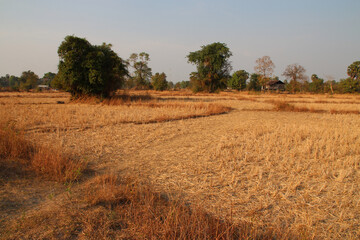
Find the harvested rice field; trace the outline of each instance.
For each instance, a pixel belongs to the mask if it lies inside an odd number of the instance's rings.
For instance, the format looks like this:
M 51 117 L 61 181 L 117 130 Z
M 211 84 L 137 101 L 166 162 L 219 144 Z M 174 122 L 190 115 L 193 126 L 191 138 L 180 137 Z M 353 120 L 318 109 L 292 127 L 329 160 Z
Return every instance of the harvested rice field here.
M 280 234 L 276 239 L 360 239 L 360 97 L 356 95 L 314 95 L 258 94 L 231 92 L 216 94 L 193 94 L 186 92 L 137 92 L 125 93 L 136 97 L 105 103 L 98 103 L 91 101 L 70 102 L 70 96 L 65 93 L 0 93 L 0 121 L 3 127 L 11 128 L 22 133 L 26 140 L 45 146 L 52 146 L 67 154 L 86 160 L 92 173 L 84 173 L 86 179 L 72 184 L 74 193 L 89 181 L 93 181 L 94 175 L 114 174 L 124 178 L 136 178 L 139 182 L 151 186 L 155 192 L 165 194 L 169 200 L 183 201 L 189 206 L 199 206 L 206 212 L 217 218 L 230 220 L 234 224 L 250 224 L 255 229 L 271 229 Z M 69 199 L 69 189 L 58 183 L 52 187 L 36 184 L 18 184 L 12 179 L 2 181 L 0 187 L 0 214 L 4 216 L 0 230 L 6 238 L 35 236 L 46 238 L 50 235 L 32 235 L 27 231 L 22 235 L 12 226 L 5 226 L 9 222 L 36 215 L 38 211 L 51 208 L 52 204 L 59 206 Z M 123 239 L 127 238 L 140 239 L 145 236 L 123 232 L 115 238 Z M 9 210 L 4 202 L 11 205 L 10 195 L 17 204 Z

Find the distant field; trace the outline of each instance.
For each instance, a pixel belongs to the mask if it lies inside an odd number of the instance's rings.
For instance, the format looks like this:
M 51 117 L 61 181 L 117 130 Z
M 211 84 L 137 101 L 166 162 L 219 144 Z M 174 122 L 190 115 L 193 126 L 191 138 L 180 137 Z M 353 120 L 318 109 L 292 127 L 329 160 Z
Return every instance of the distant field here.
M 70 102 L 69 95 L 62 93 L 0 93 L 0 124 L 24 133 L 26 139 L 48 146 L 54 146 L 69 154 L 85 159 L 95 174 L 118 174 L 123 177 L 132 177 L 151 185 L 155 191 L 166 194 L 172 199 L 180 199 L 202 208 L 220 218 L 227 218 L 236 223 L 250 223 L 254 228 L 275 230 L 284 234 L 282 238 L 291 238 L 295 232 L 298 238 L 342 239 L 360 239 L 360 95 L 312 95 L 258 94 L 231 92 L 216 94 L 192 94 L 188 92 L 126 92 L 130 96 L 141 96 L 133 101 L 127 100 L 110 103 Z M 49 194 L 63 202 L 62 187 L 34 186 L 33 190 L 26 188 L 26 184 L 16 184 L 12 182 L 0 185 L 0 203 L 13 198 L 23 202 L 10 211 L 5 205 L 0 206 L 0 213 L 6 213 L 7 219 L 21 219 L 23 214 L 31 216 L 34 208 L 47 209 L 50 201 Z M 37 190 L 42 198 L 31 203 Z M 87 178 L 92 179 L 92 175 L 88 173 Z M 57 104 L 58 100 L 66 104 Z

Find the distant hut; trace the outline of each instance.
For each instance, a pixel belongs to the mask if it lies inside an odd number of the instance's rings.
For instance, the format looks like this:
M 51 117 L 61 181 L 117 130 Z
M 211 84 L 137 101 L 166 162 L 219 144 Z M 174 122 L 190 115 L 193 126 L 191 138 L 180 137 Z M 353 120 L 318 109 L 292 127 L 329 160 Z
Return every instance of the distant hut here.
M 285 86 L 284 82 L 283 82 L 279 80 L 272 80 L 268 82 L 265 87 L 266 90 L 283 91 L 285 90 Z

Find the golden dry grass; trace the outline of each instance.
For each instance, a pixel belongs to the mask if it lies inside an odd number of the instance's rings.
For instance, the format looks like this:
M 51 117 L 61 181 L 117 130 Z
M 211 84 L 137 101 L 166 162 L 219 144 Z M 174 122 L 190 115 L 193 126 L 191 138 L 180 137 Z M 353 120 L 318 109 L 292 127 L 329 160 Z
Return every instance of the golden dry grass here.
M 11 129 L 0 126 L 0 161 L 1 171 L 0 169 L 1 182 L 6 181 L 7 176 L 17 173 L 21 175 L 33 172 L 42 177 L 52 180 L 64 182 L 77 180 L 86 166 L 85 162 L 79 159 L 72 159 L 62 153 L 60 149 L 55 149 L 54 147 L 46 146 L 39 146 L 36 144 L 25 139 L 21 133 L 18 133 Z
M 56 104 L 22 108 L 23 104 L 18 104 L 20 110 L 9 103 L 0 106 L 0 110 L 9 125 L 27 129 L 36 128 L 40 129 L 50 122 L 57 127 L 64 127 L 68 131 L 46 132 L 28 132 L 27 138 L 34 139 L 54 145 L 61 144 L 65 151 L 81 154 L 88 159 L 96 171 L 114 171 L 123 175 L 136 176 L 152 185 L 155 192 L 164 192 L 194 205 L 200 205 L 207 211 L 215 216 L 229 218 L 238 223 L 246 222 L 257 228 L 273 229 L 289 237 L 294 232 L 305 238 L 336 239 L 358 239 L 360 235 L 359 225 L 360 219 L 360 116 L 356 112 L 360 104 L 360 96 L 350 95 L 286 95 L 231 93 L 192 95 L 185 93 L 168 101 L 170 93 L 156 93 L 156 98 L 165 100 L 131 106 L 112 106 L 95 104 Z M 108 118 L 123 119 L 125 115 L 132 121 L 145 122 L 165 114 L 175 119 L 196 110 L 193 104 L 216 104 L 235 109 L 227 114 L 195 119 L 181 119 L 169 122 L 156 122 L 152 124 L 127 124 L 123 121 Z M 174 102 L 190 106 L 177 108 L 170 105 Z M 104 201 L 88 197 L 88 203 Z M 60 117 L 66 124 L 57 126 Z M 276 107 L 277 103 L 283 103 L 286 108 Z
M 148 186 L 129 179 L 122 179 L 113 174 L 97 175 L 73 191 L 70 196 L 60 203 L 56 203 L 57 199 L 54 199 L 48 207 L 39 211 L 31 213 L 19 220 L 10 220 L 3 230 L 3 237 L 7 239 L 126 239 L 257 239 L 285 239 L 293 236 L 286 236 L 276 230 L 256 228 L 250 224 L 244 223 L 235 225 L 230 221 L 216 218 L 203 211 L 200 207 L 188 207 L 185 202 L 170 199 L 165 193 L 155 192 Z
M 15 128 L 27 131 L 49 131 L 86 129 L 127 123 L 135 123 L 137 124 L 159 122 L 213 115 L 225 113 L 232 109 L 215 103 L 172 101 L 161 102 L 154 100 L 140 101 L 131 102 L 120 99 L 116 100 L 107 100 L 102 103 L 96 103 L 97 100 L 93 99 L 78 100 L 71 102 L 65 97 L 63 93 L 54 93 L 52 98 L 43 101 L 45 95 L 40 95 L 40 98 L 33 94 L 26 93 L 13 95 L 15 94 L 2 93 L 0 96 L 0 104 L 4 103 L 0 108 L 0 116 L 1 114 L 0 124 L 6 125 L 10 125 Z M 69 104 L 56 104 L 57 101 L 67 102 Z M 23 99 L 29 99 L 28 103 Z M 40 104 L 45 102 L 49 104 Z M 21 105 L 17 104 L 22 101 Z

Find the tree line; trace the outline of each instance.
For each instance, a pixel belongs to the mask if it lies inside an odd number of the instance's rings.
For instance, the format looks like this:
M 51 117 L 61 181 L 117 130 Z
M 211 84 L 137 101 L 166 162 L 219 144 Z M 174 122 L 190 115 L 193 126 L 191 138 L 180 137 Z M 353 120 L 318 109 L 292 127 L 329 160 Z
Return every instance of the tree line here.
M 226 89 L 256 91 L 265 90 L 267 85 L 271 82 L 280 82 L 280 77 L 273 76 L 275 65 L 269 56 L 264 56 L 256 60 L 253 74 L 241 69 L 235 71 L 231 74 L 232 68 L 229 58 L 233 55 L 226 44 L 217 42 L 203 46 L 198 51 L 190 52 L 187 56 L 188 62 L 196 66 L 197 71 L 190 73 L 189 80 L 185 80 L 175 84 L 168 80 L 165 72 L 153 74 L 149 64 L 150 58 L 149 54 L 144 52 L 131 54 L 129 58 L 125 60 L 119 57 L 111 48 L 112 44 L 92 45 L 86 39 L 67 35 L 57 50 L 60 60 L 58 66 L 58 73 L 47 72 L 41 79 L 33 71 L 24 71 L 20 77 L 7 75 L 0 78 L 0 87 L 11 90 L 22 90 L 39 89 L 38 85 L 47 85 L 53 88 L 60 89 L 70 92 L 72 96 L 90 95 L 105 98 L 110 96 L 119 88 L 134 89 L 152 89 L 161 91 L 175 89 L 190 89 L 194 92 L 204 91 L 209 92 L 217 92 Z M 309 78 L 304 67 L 298 64 L 287 65 L 283 73 L 285 90 L 292 93 L 301 92 L 326 93 L 360 93 L 360 61 L 356 61 L 347 67 L 347 78 L 336 81 L 329 75 L 325 80 L 314 74 Z

